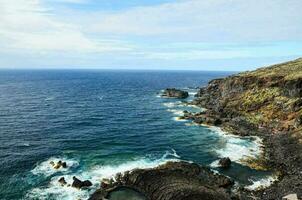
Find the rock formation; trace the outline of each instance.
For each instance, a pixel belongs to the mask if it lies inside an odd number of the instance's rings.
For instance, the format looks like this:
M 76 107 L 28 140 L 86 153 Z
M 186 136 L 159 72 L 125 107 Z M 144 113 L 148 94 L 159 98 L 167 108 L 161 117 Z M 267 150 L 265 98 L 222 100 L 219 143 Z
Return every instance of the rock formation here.
M 183 99 L 188 97 L 189 96 L 188 92 L 173 88 L 167 88 L 162 94 L 161 96 L 163 97 L 174 98 L 179 98 Z
M 195 164 L 183 162 L 168 162 L 168 163 L 152 169 L 137 169 L 131 172 L 117 175 L 115 182 L 105 188 L 102 188 L 97 191 L 91 196 L 90 200 L 101 200 L 107 196 L 108 192 L 119 187 L 126 187 L 131 188 L 145 195 L 148 200 L 201 200 L 199 199 L 207 200 L 231 200 L 230 195 L 227 190 L 233 185 L 233 181 L 226 177 L 221 175 L 215 174 L 208 169 Z

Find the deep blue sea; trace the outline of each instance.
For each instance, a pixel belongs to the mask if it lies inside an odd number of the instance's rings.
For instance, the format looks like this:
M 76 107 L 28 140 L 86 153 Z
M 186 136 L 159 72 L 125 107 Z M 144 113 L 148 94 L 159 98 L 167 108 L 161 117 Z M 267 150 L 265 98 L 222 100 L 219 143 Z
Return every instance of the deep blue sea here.
M 177 117 L 181 115 L 183 110 L 200 111 L 200 108 L 186 106 L 182 101 L 175 99 L 160 98 L 159 93 L 167 87 L 175 87 L 189 91 L 191 97 L 185 101 L 191 101 L 197 90 L 196 87 L 203 86 L 211 79 L 228 76 L 230 72 L 197 72 L 175 71 L 115 71 L 93 70 L 0 70 L 0 199 L 10 200 L 17 199 L 86 199 L 99 185 L 101 178 L 114 176 L 117 172 L 121 172 L 139 167 L 143 168 L 154 167 L 169 160 L 182 160 L 191 161 L 208 166 L 235 179 L 238 184 L 253 187 L 269 174 L 253 170 L 241 164 L 241 160 L 248 157 L 257 157 L 261 153 L 260 142 L 258 138 L 241 138 L 223 133 L 219 128 L 198 126 L 193 124 L 189 121 L 180 121 Z M 90 190 L 79 190 L 68 187 L 63 187 L 56 181 L 63 175 L 70 184 L 74 175 L 81 179 L 90 179 L 94 185 Z M 228 155 L 234 162 L 232 167 L 228 170 L 220 170 L 216 167 L 217 159 Z M 56 170 L 51 167 L 48 162 L 62 160 L 67 162 L 68 168 Z

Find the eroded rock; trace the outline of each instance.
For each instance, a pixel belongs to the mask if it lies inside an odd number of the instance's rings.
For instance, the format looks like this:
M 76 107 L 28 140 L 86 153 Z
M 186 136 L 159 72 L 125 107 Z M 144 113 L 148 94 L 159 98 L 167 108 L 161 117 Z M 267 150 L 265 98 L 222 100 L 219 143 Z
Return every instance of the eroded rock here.
M 173 88 L 168 88 L 163 92 L 162 97 L 177 98 L 186 98 L 190 95 L 189 94 L 188 92 Z
M 221 168 L 225 168 L 225 169 L 230 167 L 231 165 L 231 161 L 229 157 L 224 157 L 226 158 L 221 158 L 219 161 L 219 165 Z
M 230 196 L 227 192 L 226 188 L 230 187 L 233 183 L 229 178 L 221 175 L 215 174 L 209 169 L 195 164 L 183 162 L 170 162 L 152 169 L 138 169 L 134 170 L 130 173 L 119 175 L 119 181 L 112 184 L 105 190 L 108 191 L 118 187 L 126 187 L 131 188 L 145 195 L 147 199 L 152 200 L 198 200 L 202 199 L 205 200 L 230 200 Z M 89 200 L 98 200 L 104 198 L 104 192 L 98 190 Z
M 58 181 L 61 185 L 62 186 L 66 185 L 67 183 L 64 177 L 61 177 Z
M 92 186 L 92 183 L 88 180 L 82 181 L 77 178 L 74 176 L 73 179 L 72 187 L 79 189 L 80 189 L 84 187 L 88 187 Z

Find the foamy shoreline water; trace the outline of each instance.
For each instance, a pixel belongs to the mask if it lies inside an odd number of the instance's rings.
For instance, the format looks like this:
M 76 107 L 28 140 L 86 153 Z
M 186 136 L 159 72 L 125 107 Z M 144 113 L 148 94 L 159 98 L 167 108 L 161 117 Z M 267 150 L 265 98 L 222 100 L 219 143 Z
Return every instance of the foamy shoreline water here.
M 133 170 L 137 168 L 144 169 L 153 168 L 166 163 L 170 161 L 176 162 L 180 161 L 180 157 L 174 149 L 169 150 L 162 157 L 157 159 L 143 158 L 134 160 L 119 164 L 113 165 L 97 165 L 90 168 L 84 171 L 80 169 L 73 171 L 72 168 L 79 165 L 79 162 L 75 160 L 62 157 L 53 157 L 37 165 L 37 166 L 30 172 L 36 176 L 49 176 L 54 175 L 51 179 L 49 184 L 46 186 L 35 188 L 31 190 L 27 193 L 26 197 L 30 199 L 47 199 L 51 198 L 63 200 L 88 199 L 91 194 L 99 187 L 100 183 L 103 178 L 114 178 L 117 173 L 122 173 Z M 72 184 L 73 180 L 72 177 L 75 176 L 81 180 L 89 180 L 92 182 L 93 186 L 88 189 L 84 190 L 80 190 L 66 185 L 62 187 L 58 180 L 63 176 L 68 184 Z M 50 161 L 58 161 L 60 160 L 65 161 L 70 167 L 63 169 L 56 170 L 50 165 Z
M 233 161 L 245 165 L 246 163 L 242 161 L 249 159 L 256 159 L 260 157 L 263 153 L 263 148 L 262 139 L 258 137 L 254 136 L 243 137 L 228 133 L 224 131 L 219 127 L 211 126 L 202 126 L 208 129 L 214 134 L 218 135 L 223 141 L 224 139 L 225 146 L 219 149 L 214 150 L 219 156 L 221 158 L 225 157 L 229 157 Z M 179 118 L 184 115 L 183 114 L 186 107 L 193 107 L 189 105 L 191 104 L 186 104 L 179 101 L 175 102 L 167 102 L 162 105 L 168 107 L 167 111 L 173 113 L 173 115 L 177 115 L 173 119 L 173 120 L 182 122 L 186 122 L 190 120 L 188 120 Z M 218 167 L 218 160 L 213 162 L 210 166 L 213 167 Z M 196 106 L 194 108 L 198 108 L 201 110 L 205 110 Z M 189 124 L 193 126 L 194 123 Z
M 224 147 L 215 150 L 216 154 L 221 158 L 225 157 L 229 157 L 232 161 L 238 163 L 242 165 L 247 165 L 246 160 L 253 159 L 260 159 L 264 152 L 263 149 L 264 146 L 261 138 L 256 136 L 248 136 L 244 137 L 228 133 L 224 131 L 219 127 L 213 126 L 207 126 L 201 125 L 210 130 L 214 134 L 218 135 L 225 143 Z M 179 102 L 169 102 L 164 104 L 164 106 L 168 107 L 167 111 L 172 113 L 177 116 L 172 118 L 173 120 L 183 122 L 190 121 L 188 120 L 179 118 L 183 115 L 184 108 L 189 107 L 198 108 L 201 110 L 205 110 L 205 109 L 192 105 Z M 277 177 L 272 175 L 273 176 L 268 176 L 263 178 L 254 180 L 250 179 L 251 185 L 246 185 L 245 188 L 251 190 L 257 190 L 258 188 L 262 188 L 269 187 L 273 182 L 277 180 Z M 219 159 L 217 159 L 209 165 L 214 170 L 219 167 Z M 198 124 L 193 123 L 185 123 L 186 126 L 193 126 Z
M 37 166 L 30 172 L 36 176 L 47 176 L 51 177 L 49 184 L 45 186 L 34 188 L 27 193 L 26 197 L 30 199 L 38 198 L 41 199 L 47 199 L 51 198 L 56 199 L 68 200 L 81 198 L 82 199 L 87 199 L 99 185 L 102 178 L 113 178 L 118 173 L 123 173 L 126 171 L 130 171 L 136 168 L 146 169 L 147 168 L 153 168 L 163 164 L 169 161 L 180 161 L 180 157 L 173 148 L 172 150 L 165 153 L 161 158 L 153 159 L 143 157 L 135 160 L 113 165 L 96 165 L 84 170 L 79 165 L 80 160 L 65 158 L 67 157 L 53 157 L 37 165 Z M 261 149 L 262 145 L 260 138 L 252 137 L 246 138 L 230 134 L 225 132 L 218 127 L 203 127 L 211 131 L 207 134 L 217 135 L 222 141 L 223 145 L 219 148 L 214 150 L 219 157 L 229 157 L 234 162 L 242 164 L 241 161 L 247 158 L 256 158 L 261 155 L 262 151 Z M 164 102 L 163 104 L 172 115 L 175 121 L 185 122 L 190 120 L 185 120 L 179 119 L 185 109 L 193 109 L 197 112 L 202 110 L 202 108 L 179 101 L 175 101 L 173 102 Z M 75 176 L 82 180 L 89 180 L 93 183 L 92 187 L 86 190 L 79 190 L 71 187 L 61 186 L 57 179 L 63 176 L 69 185 L 73 182 L 72 177 Z M 271 181 L 270 177 L 257 180 L 249 180 L 254 183 L 245 187 L 252 190 L 256 189 L 260 186 L 268 186 Z M 65 169 L 55 170 L 49 165 L 49 161 L 57 161 L 62 160 L 66 161 L 69 168 Z M 217 166 L 218 159 L 210 165 L 214 171 Z M 190 125 L 197 126 L 193 123 L 190 123 Z M 188 123 L 184 123 L 184 125 L 188 125 Z M 189 95 L 194 95 L 193 93 Z

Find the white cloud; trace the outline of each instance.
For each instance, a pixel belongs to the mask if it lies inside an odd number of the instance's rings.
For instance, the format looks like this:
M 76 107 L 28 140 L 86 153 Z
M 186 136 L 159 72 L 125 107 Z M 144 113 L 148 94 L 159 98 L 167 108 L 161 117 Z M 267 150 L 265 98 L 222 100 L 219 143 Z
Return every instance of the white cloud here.
M 79 4 L 83 4 L 88 3 L 91 1 L 89 0 L 44 0 L 47 1 L 57 3 L 66 3 Z
M 282 45 L 276 48 L 272 47 L 265 48 L 257 46 L 258 42 L 262 41 L 270 43 L 275 43 L 279 41 L 292 41 L 296 42 L 302 40 L 302 19 L 301 14 L 302 0 L 180 0 L 169 3 L 145 6 L 130 7 L 108 10 L 102 10 L 100 1 L 94 0 L 0 0 L 0 62 L 10 63 L 9 55 L 13 64 L 17 59 L 20 66 L 26 58 L 28 63 L 48 64 L 59 65 L 63 61 L 71 65 L 97 65 L 102 63 L 106 66 L 134 65 L 141 62 L 163 61 L 167 64 L 180 61 L 184 62 L 206 60 L 256 58 L 273 56 L 278 57 L 283 55 L 290 56 L 298 54 L 297 47 L 291 44 L 287 45 L 287 49 Z M 244 44 L 233 49 L 232 44 Z M 256 44 L 258 49 L 253 48 L 248 44 Z M 91 5 L 99 6 L 90 10 Z M 69 4 L 79 4 L 73 7 Z
M 0 40 L 1 46 L 11 51 L 16 50 L 45 51 L 54 51 L 87 52 L 96 52 L 119 51 L 130 50 L 130 45 L 126 46 L 122 43 L 107 41 L 100 41 L 87 36 L 81 31 L 79 26 L 75 23 L 68 23 L 58 20 L 54 14 L 50 10 L 46 8 L 40 0 L 22 0 L 14 1 L 0 0 L 0 33 L 1 37 Z
M 201 41 L 218 41 L 271 40 L 277 39 L 282 40 L 297 38 L 302 39 L 302 20 L 300 12 L 302 5 L 302 1 L 298 0 L 290 0 L 286 1 L 282 0 L 210 0 L 206 1 L 196 0 L 185 0 L 176 2 L 144 7 L 138 7 L 116 13 L 93 16 L 93 22 L 92 30 L 102 33 L 124 34 L 144 36 L 151 36 L 155 35 L 164 36 L 168 36 L 182 40 L 184 36 Z

